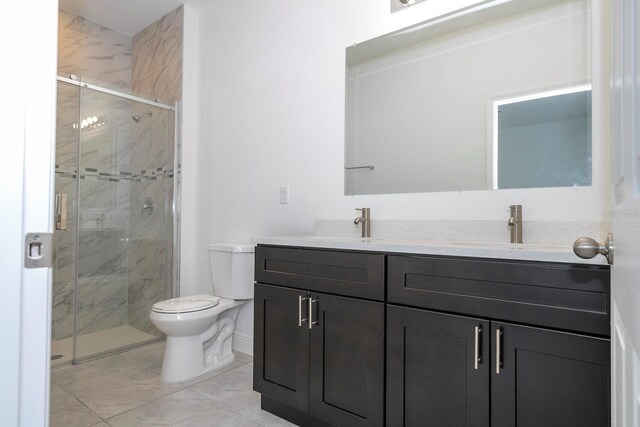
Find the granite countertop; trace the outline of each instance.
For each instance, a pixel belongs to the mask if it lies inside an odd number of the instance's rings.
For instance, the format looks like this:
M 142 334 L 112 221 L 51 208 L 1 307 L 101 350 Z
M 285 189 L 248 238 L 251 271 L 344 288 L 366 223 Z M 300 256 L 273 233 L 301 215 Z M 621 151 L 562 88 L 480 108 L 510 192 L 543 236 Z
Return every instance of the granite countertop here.
M 310 236 L 290 236 L 256 237 L 251 239 L 252 243 L 268 245 L 288 246 L 365 251 L 433 255 L 441 255 L 471 257 L 535 261 L 555 262 L 577 264 L 586 264 L 607 265 L 606 257 L 600 255 L 592 259 L 581 259 L 574 254 L 571 246 L 535 244 L 517 244 L 490 242 L 441 241 L 421 239 L 391 238 L 367 238 L 323 236 Z

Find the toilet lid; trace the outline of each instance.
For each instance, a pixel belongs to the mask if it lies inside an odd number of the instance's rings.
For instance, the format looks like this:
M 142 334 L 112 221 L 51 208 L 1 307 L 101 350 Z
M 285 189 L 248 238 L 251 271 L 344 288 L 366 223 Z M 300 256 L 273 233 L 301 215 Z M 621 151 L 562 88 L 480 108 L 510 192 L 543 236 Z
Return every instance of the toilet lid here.
M 172 313 L 183 313 L 204 310 L 218 305 L 220 301 L 220 297 L 210 295 L 202 294 L 198 295 L 176 298 L 158 302 L 153 305 L 153 310 L 157 312 Z

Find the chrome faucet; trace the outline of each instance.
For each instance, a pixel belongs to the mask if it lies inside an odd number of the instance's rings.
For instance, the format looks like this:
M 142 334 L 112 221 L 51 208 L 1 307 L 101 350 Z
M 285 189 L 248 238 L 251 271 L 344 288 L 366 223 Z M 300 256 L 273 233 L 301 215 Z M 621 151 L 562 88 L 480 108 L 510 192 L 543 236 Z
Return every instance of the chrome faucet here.
M 508 221 L 508 226 L 510 230 L 510 243 L 523 243 L 522 234 L 522 205 L 509 205 L 510 217 Z
M 371 238 L 370 225 L 371 221 L 370 212 L 370 208 L 358 208 L 355 210 L 362 211 L 362 216 L 355 218 L 354 223 L 355 225 L 362 224 L 362 238 Z

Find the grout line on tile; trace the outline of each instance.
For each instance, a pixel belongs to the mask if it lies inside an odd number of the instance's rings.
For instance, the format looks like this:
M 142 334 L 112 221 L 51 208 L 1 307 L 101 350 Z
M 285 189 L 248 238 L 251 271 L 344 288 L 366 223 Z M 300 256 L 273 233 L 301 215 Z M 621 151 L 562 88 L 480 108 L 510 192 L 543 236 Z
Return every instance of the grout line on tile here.
M 81 405 L 87 409 L 98 418 L 101 420 L 103 420 L 104 419 L 89 407 L 82 401 L 77 397 L 71 393 L 69 392 L 74 399 L 78 401 Z M 96 424 L 98 424 L 97 422 Z
M 120 354 L 120 356 L 121 356 L 132 362 L 138 366 L 143 368 L 151 372 L 156 375 L 158 375 L 160 374 L 156 371 L 152 369 L 143 363 L 136 360 L 124 354 Z
M 152 403 L 158 400 L 165 398 L 181 391 L 185 390 L 188 387 L 184 387 L 180 389 L 165 395 L 141 404 L 133 408 L 124 411 L 113 415 L 106 419 L 102 419 L 110 425 L 107 421 L 128 412 L 129 412 L 133 411 L 141 407 Z

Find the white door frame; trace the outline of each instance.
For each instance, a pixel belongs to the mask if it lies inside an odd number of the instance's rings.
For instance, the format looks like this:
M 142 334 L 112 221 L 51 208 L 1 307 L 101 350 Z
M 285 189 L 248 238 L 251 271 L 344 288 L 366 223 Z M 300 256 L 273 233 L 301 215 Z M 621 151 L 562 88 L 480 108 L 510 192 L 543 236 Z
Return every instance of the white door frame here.
M 0 334 L 4 342 L 0 354 L 0 419 L 6 426 L 48 426 L 50 348 L 51 282 L 51 268 L 25 269 L 23 259 L 25 234 L 29 232 L 52 232 L 53 193 L 54 188 L 57 36 L 58 2 L 49 0 L 13 1 L 4 5 L 4 20 L 0 33 L 5 61 L 0 72 L 0 79 L 3 83 L 3 99 L 1 107 L 3 176 L 0 182 L 0 205 L 3 211 L 0 226 L 0 275 L 2 282 L 3 308 L 0 312 Z

